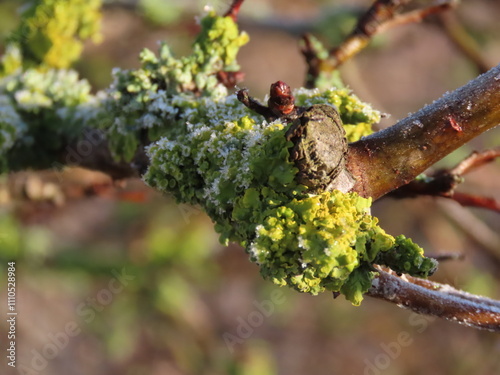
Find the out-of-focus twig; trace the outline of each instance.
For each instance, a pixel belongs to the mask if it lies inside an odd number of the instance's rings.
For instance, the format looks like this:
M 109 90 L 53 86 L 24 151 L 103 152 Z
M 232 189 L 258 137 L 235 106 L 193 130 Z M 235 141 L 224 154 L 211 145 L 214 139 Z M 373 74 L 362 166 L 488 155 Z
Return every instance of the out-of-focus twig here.
M 432 5 L 426 8 L 414 10 L 403 14 L 396 15 L 391 19 L 383 23 L 378 27 L 377 32 L 380 33 L 384 32 L 392 28 L 408 24 L 422 22 L 426 18 L 432 15 L 437 14 L 441 14 L 455 5 L 453 1 L 451 1 L 435 5 Z
M 465 29 L 454 14 L 444 13 L 438 17 L 439 24 L 449 38 L 462 54 L 470 60 L 474 65 L 479 73 L 481 74 L 489 70 L 492 66 L 484 58 L 478 45 Z
M 474 152 L 458 164 L 453 168 L 448 170 L 439 170 L 427 178 L 419 179 L 413 181 L 405 185 L 390 193 L 390 197 L 401 198 L 413 197 L 421 195 L 438 196 L 452 199 L 464 206 L 470 206 L 483 208 L 498 212 L 500 212 L 500 201 L 493 198 L 485 197 L 472 194 L 455 191 L 456 187 L 463 181 L 463 176 L 472 170 L 475 169 L 500 157 L 500 147 L 480 152 Z
M 450 195 L 444 197 L 450 198 L 459 203 L 463 206 L 470 207 L 475 207 L 482 208 L 494 211 L 500 213 L 500 201 L 494 198 L 475 195 L 476 194 L 471 194 L 459 192 L 454 192 Z
M 479 245 L 479 249 L 485 254 L 490 264 L 495 267 L 496 270 L 500 270 L 500 236 L 470 211 L 448 201 L 438 201 L 438 206 L 448 219 L 452 222 L 469 238 L 475 243 Z M 500 274 L 497 273 L 496 277 L 500 277 Z
M 240 8 L 244 1 L 245 0 L 233 0 L 233 2 L 230 7 L 228 11 L 224 14 L 225 17 L 229 16 L 236 22 L 238 18 L 238 13 L 239 15 Z
M 457 260 L 462 260 L 466 257 L 463 253 L 455 252 L 449 252 L 431 253 L 427 253 L 428 252 L 425 253 L 428 258 L 431 258 L 436 260 L 440 262 L 444 261 Z
M 453 168 L 450 171 L 451 174 L 462 176 L 468 173 L 474 169 L 479 167 L 492 161 L 499 157 L 500 157 L 500 147 L 496 147 L 491 149 L 480 152 L 475 151 L 470 154 L 467 158 L 460 162 Z
M 358 53 L 367 46 L 373 37 L 379 33 L 393 27 L 405 24 L 419 22 L 429 15 L 441 12 L 450 8 L 455 5 L 455 0 L 451 0 L 431 5 L 428 7 L 411 11 L 407 13 L 398 15 L 397 12 L 405 5 L 412 1 L 410 0 L 376 0 L 363 16 L 360 17 L 357 24 L 354 29 L 344 40 L 340 45 L 330 50 L 327 59 L 320 58 L 310 43 L 310 37 L 306 35 L 303 38 L 304 45 L 302 52 L 308 66 L 308 73 L 305 86 L 310 88 L 315 87 L 315 83 L 320 73 L 333 71 L 346 61 Z
M 500 302 L 485 297 L 473 295 L 456 289 L 450 286 L 426 280 L 415 278 L 406 275 L 399 277 L 395 273 L 378 269 L 379 275 L 372 281 L 372 286 L 367 295 L 393 303 L 399 306 L 421 314 L 431 315 L 461 324 L 481 329 L 500 332 Z

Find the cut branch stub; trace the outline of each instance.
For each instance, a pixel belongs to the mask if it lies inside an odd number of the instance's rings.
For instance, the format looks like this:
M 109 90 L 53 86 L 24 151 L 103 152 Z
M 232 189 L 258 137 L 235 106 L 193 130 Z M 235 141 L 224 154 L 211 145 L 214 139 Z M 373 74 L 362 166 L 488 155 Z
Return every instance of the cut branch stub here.
M 297 182 L 310 188 L 313 193 L 336 189 L 346 193 L 354 186 L 355 181 L 346 167 L 348 147 L 345 131 L 339 113 L 335 107 L 324 104 L 317 104 L 310 107 L 296 106 L 294 97 L 289 86 L 284 81 L 277 81 L 271 85 L 268 106 L 264 106 L 248 95 L 248 89 L 237 90 L 237 99 L 251 110 L 265 117 L 266 121 L 274 121 L 279 119 L 284 123 L 291 123 L 285 135 L 287 140 L 292 142 L 293 146 L 289 149 L 291 161 L 295 164 L 299 171 L 295 178 Z
M 286 134 L 287 139 L 294 144 L 290 149 L 290 157 L 299 170 L 296 179 L 298 183 L 308 186 L 313 191 L 330 190 L 334 188 L 346 192 L 352 184 L 352 179 L 345 170 L 347 150 L 347 142 L 340 117 L 335 108 L 328 105 L 318 104 L 306 109 L 291 125 Z

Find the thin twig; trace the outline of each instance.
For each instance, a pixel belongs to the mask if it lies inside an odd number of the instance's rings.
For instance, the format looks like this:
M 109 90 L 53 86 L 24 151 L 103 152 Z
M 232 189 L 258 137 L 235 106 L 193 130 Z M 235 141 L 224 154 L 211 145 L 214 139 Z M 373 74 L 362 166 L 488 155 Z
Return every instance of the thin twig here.
M 356 26 L 349 36 L 337 47 L 330 50 L 329 55 L 329 63 L 331 69 L 335 69 L 340 65 L 362 50 L 368 44 L 372 37 L 378 33 L 381 25 L 393 19 L 398 9 L 411 1 L 409 0 L 377 0 L 359 20 Z
M 394 18 L 383 23 L 378 27 L 377 32 L 380 33 L 384 32 L 392 28 L 408 24 L 422 22 L 426 18 L 432 15 L 436 14 L 441 13 L 451 8 L 455 5 L 454 2 L 449 2 L 431 6 L 421 9 L 414 10 L 407 13 L 395 16 Z
M 236 92 L 237 98 L 240 102 L 252 111 L 264 117 L 268 121 L 272 121 L 278 118 L 277 117 L 270 108 L 262 104 L 258 101 L 249 95 L 248 89 L 244 88 L 239 90 Z
M 484 165 L 494 160 L 500 156 L 500 147 L 496 147 L 494 148 L 479 152 L 475 151 L 462 161 L 458 163 L 455 167 L 450 170 L 450 173 L 455 175 L 462 176 L 468 173 L 474 169 Z
M 244 0 L 233 0 L 233 2 L 230 7 L 228 11 L 223 15 L 226 17 L 230 16 L 233 20 L 233 21 L 237 22 L 238 17 L 241 5 L 243 4 Z
M 483 56 L 480 48 L 476 42 L 465 29 L 454 14 L 451 14 L 440 14 L 438 20 L 441 27 L 449 38 L 462 54 L 470 60 L 474 65 L 479 73 L 481 74 L 487 71 L 491 68 L 491 64 L 488 63 Z
M 444 261 L 457 260 L 462 260 L 466 257 L 463 253 L 453 252 L 429 253 L 425 252 L 426 257 L 434 259 L 440 262 Z
M 301 52 L 305 60 L 307 66 L 307 70 L 305 83 L 305 87 L 309 88 L 313 88 L 316 86 L 316 82 L 322 70 L 321 65 L 324 60 L 319 57 L 319 53 L 314 46 L 311 40 L 311 34 L 306 34 L 302 36 L 302 42 Z
M 469 210 L 463 208 L 458 205 L 448 201 L 441 201 L 437 203 L 441 210 L 451 222 L 452 222 L 459 228 L 475 243 L 479 245 L 479 249 L 485 253 L 489 264 L 495 267 L 496 270 L 500 270 L 500 236 L 493 230 Z M 500 274 L 496 273 L 499 278 Z
M 463 176 L 473 170 L 500 157 L 500 147 L 480 152 L 475 151 L 453 168 L 448 170 L 440 170 L 429 176 L 428 178 L 415 180 L 393 191 L 389 195 L 395 198 L 403 198 L 414 197 L 423 195 L 432 196 L 437 196 L 452 199 L 464 206 L 478 207 L 498 212 L 500 212 L 500 201 L 493 198 L 455 191 L 456 187 L 463 181 Z
M 494 198 L 459 192 L 452 192 L 454 193 L 444 197 L 452 199 L 457 202 L 461 205 L 465 207 L 474 207 L 486 209 L 496 212 L 500 213 L 500 201 Z
M 327 59 L 321 59 L 313 48 L 307 36 L 302 37 L 305 45 L 302 51 L 308 66 L 308 73 L 305 86 L 310 88 L 315 87 L 315 83 L 321 72 L 330 72 L 336 69 L 342 64 L 354 56 L 367 46 L 374 36 L 393 27 L 410 23 L 420 22 L 430 15 L 442 12 L 449 9 L 455 5 L 455 0 L 451 0 L 421 9 L 414 10 L 404 14 L 398 15 L 397 12 L 405 5 L 412 1 L 410 0 L 377 0 L 373 4 L 359 20 L 353 31 L 348 35 L 340 45 L 330 50 L 329 55 Z
M 406 276 L 399 277 L 393 273 L 389 273 L 379 269 L 379 275 L 372 281 L 372 286 L 367 295 L 396 304 L 400 307 L 412 310 L 417 313 L 431 315 L 461 324 L 481 329 L 500 332 L 500 302 L 485 297 L 472 295 L 454 288 L 448 285 L 441 284 L 427 280 L 418 279 Z

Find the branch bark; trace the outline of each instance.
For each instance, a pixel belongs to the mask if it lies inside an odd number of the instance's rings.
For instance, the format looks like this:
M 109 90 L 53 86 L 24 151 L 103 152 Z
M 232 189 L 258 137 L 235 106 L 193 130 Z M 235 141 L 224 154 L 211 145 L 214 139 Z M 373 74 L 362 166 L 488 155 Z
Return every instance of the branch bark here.
M 53 168 L 58 169 L 66 166 L 81 167 L 105 173 L 115 180 L 139 177 L 144 173 L 147 168 L 149 161 L 145 153 L 144 143 L 140 144 L 133 159 L 129 162 L 119 160 L 115 160 L 110 149 L 106 133 L 102 130 L 90 128 L 86 128 L 82 132 L 79 138 L 62 146 L 52 162 L 46 165 L 39 165 L 44 169 Z M 16 169 L 11 169 L 11 171 L 22 170 L 32 168 L 30 165 L 21 165 Z
M 479 207 L 495 211 L 500 213 L 500 201 L 493 198 L 467 193 L 454 191 L 458 185 L 464 181 L 464 175 L 474 169 L 494 160 L 500 156 L 500 147 L 491 149 L 480 152 L 475 151 L 465 159 L 458 163 L 454 168 L 439 170 L 429 175 L 424 179 L 416 179 L 405 185 L 404 185 L 388 194 L 388 196 L 395 198 L 406 198 L 424 195 L 448 198 L 454 200 L 464 206 Z
M 390 127 L 349 145 L 347 168 L 356 180 L 352 190 L 365 197 L 376 199 L 399 187 L 408 183 L 433 164 L 471 139 L 500 124 L 500 64 L 457 90 L 444 96 L 438 100 Z
M 420 314 L 431 315 L 471 327 L 493 331 L 500 332 L 500 302 L 485 297 L 473 295 L 456 289 L 451 286 L 409 276 L 399 277 L 394 274 L 378 269 L 379 275 L 373 280 L 371 288 L 366 295 L 387 301 Z
M 355 28 L 349 36 L 343 41 L 341 45 L 333 49 L 329 53 L 328 66 L 331 70 L 336 69 L 343 63 L 364 49 L 375 35 L 395 26 L 416 22 L 420 22 L 427 16 L 447 10 L 453 6 L 452 2 L 447 2 L 435 5 L 422 9 L 418 9 L 406 14 L 398 15 L 397 12 L 405 5 L 411 2 L 411 0 L 379 0 L 374 2 L 364 15 L 360 17 Z

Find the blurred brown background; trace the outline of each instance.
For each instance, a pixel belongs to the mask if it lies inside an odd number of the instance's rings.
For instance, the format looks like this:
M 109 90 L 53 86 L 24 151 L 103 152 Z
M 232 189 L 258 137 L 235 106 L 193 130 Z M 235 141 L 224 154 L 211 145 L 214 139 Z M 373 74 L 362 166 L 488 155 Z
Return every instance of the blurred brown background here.
M 61 172 L 25 173 L 1 177 L 0 202 L 0 253 L 3 286 L 7 260 L 17 258 L 17 361 L 24 374 L 228 375 L 371 374 L 500 374 L 500 336 L 417 315 L 380 301 L 366 299 L 360 307 L 353 307 L 342 298 L 335 299 L 328 293 L 315 297 L 276 287 L 260 278 L 257 268 L 239 246 L 220 247 L 208 217 L 192 207 L 175 205 L 173 201 L 146 188 L 140 181 L 128 181 L 115 186 L 102 174 L 76 169 Z M 341 68 L 344 80 L 359 97 L 391 116 L 380 125 L 385 127 L 479 75 L 476 67 L 450 40 L 437 16 L 422 23 L 395 28 L 374 39 L 372 46 Z M 374 205 L 373 211 L 389 234 L 410 236 L 430 253 L 449 252 L 464 253 L 465 260 L 444 262 L 433 279 L 479 294 L 500 298 L 500 221 L 497 214 L 477 209 L 465 209 L 445 199 L 420 198 L 402 201 L 384 199 Z M 353 26 L 355 14 L 368 6 L 370 1 L 246 0 L 240 13 L 242 27 L 252 37 L 239 56 L 246 85 L 254 96 L 263 97 L 271 83 L 281 79 L 294 87 L 301 87 L 306 69 L 298 49 L 298 36 L 309 30 L 327 43 L 335 43 Z M 201 13 L 204 3 L 197 1 L 148 0 L 144 1 L 107 1 L 104 13 L 102 45 L 88 45 L 76 68 L 99 90 L 109 85 L 111 67 L 137 68 L 138 54 L 144 46 L 156 51 L 158 40 L 166 40 L 178 55 L 186 54 L 197 29 L 193 18 Z M 452 16 L 467 32 L 488 65 L 495 66 L 500 60 L 500 3 L 496 0 L 463 1 Z M 461 189 L 500 198 L 500 177 L 498 161 L 469 174 Z M 500 131 L 496 128 L 441 161 L 440 166 L 453 166 L 470 152 L 500 145 Z M 2 36 L 15 26 L 17 1 L 0 2 L 0 32 Z M 210 2 L 220 14 L 227 10 L 230 0 Z M 7 332 L 5 323 L 0 324 L 2 353 Z M 0 289 L 0 306 L 5 310 L 5 288 Z M 4 356 L 1 362 L 2 374 L 9 370 Z

